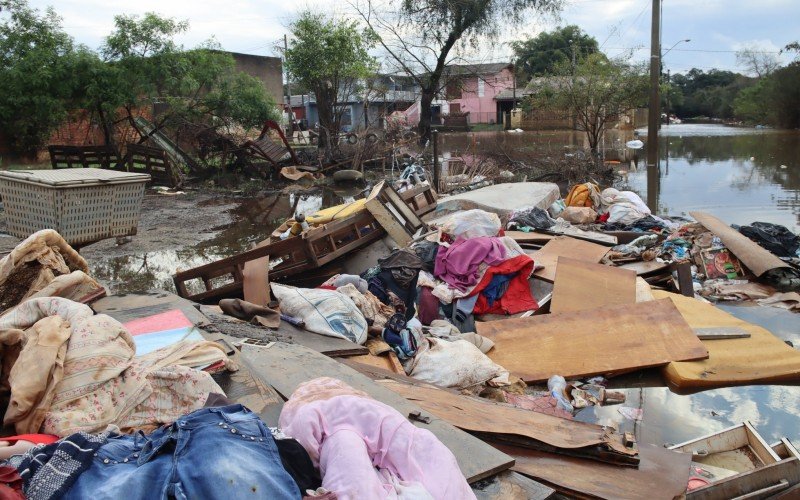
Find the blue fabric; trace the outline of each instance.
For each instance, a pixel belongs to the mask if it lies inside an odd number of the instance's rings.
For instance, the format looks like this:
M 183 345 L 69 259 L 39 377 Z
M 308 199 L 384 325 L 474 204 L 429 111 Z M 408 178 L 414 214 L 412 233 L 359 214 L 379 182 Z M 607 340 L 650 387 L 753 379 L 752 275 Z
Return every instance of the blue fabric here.
M 96 453 L 92 466 L 80 476 L 64 498 L 81 499 L 122 499 L 126 500 L 175 498 L 180 499 L 220 498 L 231 499 L 248 498 L 293 499 L 300 498 L 300 490 L 283 466 L 272 434 L 257 416 L 240 404 L 222 407 L 201 409 L 180 418 L 172 425 L 163 427 L 148 435 L 141 433 L 110 438 Z
M 510 274 L 497 274 L 493 276 L 490 282 L 481 292 L 486 298 L 489 307 L 492 307 L 495 301 L 500 299 L 505 293 L 508 288 L 508 284 L 518 273 L 512 273 Z
M 382 333 L 382 337 L 385 342 L 390 345 L 397 355 L 400 360 L 404 360 L 413 357 L 416 353 L 418 347 L 415 338 L 408 329 L 404 329 L 399 332 L 395 332 L 390 329 L 385 328 Z

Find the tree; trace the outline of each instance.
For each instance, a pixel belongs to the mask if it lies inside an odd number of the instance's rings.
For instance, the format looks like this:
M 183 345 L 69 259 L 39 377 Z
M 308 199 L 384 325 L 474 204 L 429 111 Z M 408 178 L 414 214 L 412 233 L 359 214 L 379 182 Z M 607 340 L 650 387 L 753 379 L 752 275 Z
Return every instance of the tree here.
M 759 78 L 768 76 L 780 66 L 780 60 L 777 54 L 766 51 L 762 48 L 757 46 L 752 45 L 743 48 L 736 52 L 736 60 L 738 65 L 744 68 L 746 72 Z
M 644 66 L 632 66 L 621 60 L 608 60 L 601 54 L 594 54 L 587 57 L 574 67 L 571 63 L 562 61 L 555 66 L 553 76 L 536 80 L 527 87 L 534 92 L 526 100 L 525 107 L 529 109 L 545 110 L 574 119 L 576 128 L 586 133 L 590 149 L 597 162 L 601 162 L 598 146 L 608 123 L 618 120 L 620 116 L 640 106 L 647 100 L 648 83 Z
M 522 22 L 526 13 L 533 11 L 548 14 L 559 11 L 563 0 L 402 0 L 397 8 L 387 3 L 375 3 L 381 0 L 365 0 L 361 4 L 356 0 L 354 7 L 371 29 L 379 35 L 378 40 L 398 70 L 412 77 L 421 89 L 418 130 L 421 144 L 425 144 L 430 137 L 432 102 L 447 84 L 442 78 L 448 65 L 458 59 L 469 49 L 474 49 L 483 43 L 493 44 L 502 33 L 501 26 L 518 25 Z
M 287 70 L 300 85 L 312 90 L 315 96 L 320 128 L 319 145 L 330 157 L 336 144 L 335 138 L 341 129 L 342 116 L 345 108 L 342 103 L 359 91 L 359 82 L 374 74 L 378 67 L 377 60 L 368 53 L 375 43 L 374 33 L 361 29 L 356 22 L 342 19 L 326 19 L 320 14 L 304 11 L 290 26 L 292 38 L 285 56 Z
M 154 113 L 156 131 L 168 127 L 177 127 L 186 123 L 201 124 L 210 127 L 226 127 L 241 126 L 248 128 L 259 126 L 266 120 L 280 117 L 276 105 L 259 80 L 236 70 L 233 56 L 220 50 L 217 44 L 209 41 L 195 49 L 186 50 L 175 42 L 174 38 L 188 29 L 188 23 L 148 13 L 142 17 L 121 15 L 115 17 L 115 30 L 109 35 L 100 51 L 103 60 L 98 63 L 89 62 L 83 74 L 87 80 L 83 97 L 84 106 L 97 112 L 109 143 L 114 138 L 113 127 L 119 123 L 128 123 L 135 127 L 134 116 L 143 109 L 158 107 L 158 113 Z
M 51 8 L 41 12 L 28 6 L 24 0 L 0 1 L 2 9 L 0 24 L 0 130 L 10 141 L 13 148 L 19 152 L 30 154 L 41 147 L 67 115 L 67 111 L 76 86 L 74 69 L 76 53 L 72 39 L 62 30 L 61 20 Z
M 598 42 L 595 38 L 585 33 L 576 25 L 569 25 L 550 32 L 543 32 L 534 37 L 523 40 L 512 42 L 511 46 L 515 54 L 518 77 L 526 81 L 532 77 L 552 75 L 558 64 L 573 60 L 573 55 L 576 62 L 581 60 L 589 55 L 599 52 Z

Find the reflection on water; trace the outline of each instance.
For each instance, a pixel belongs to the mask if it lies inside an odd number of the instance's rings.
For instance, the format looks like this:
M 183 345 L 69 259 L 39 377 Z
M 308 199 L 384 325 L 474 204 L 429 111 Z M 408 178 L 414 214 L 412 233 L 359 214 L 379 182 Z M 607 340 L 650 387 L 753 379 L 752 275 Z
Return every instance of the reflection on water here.
M 663 126 L 660 139 L 661 170 L 659 212 L 667 214 L 684 214 L 693 210 L 708 211 L 728 223 L 743 225 L 759 220 L 783 225 L 795 232 L 800 231 L 800 133 L 793 131 L 761 130 L 727 127 L 720 125 L 681 125 Z M 647 191 L 647 179 L 646 168 L 624 174 L 621 186 L 635 190 L 645 198 Z

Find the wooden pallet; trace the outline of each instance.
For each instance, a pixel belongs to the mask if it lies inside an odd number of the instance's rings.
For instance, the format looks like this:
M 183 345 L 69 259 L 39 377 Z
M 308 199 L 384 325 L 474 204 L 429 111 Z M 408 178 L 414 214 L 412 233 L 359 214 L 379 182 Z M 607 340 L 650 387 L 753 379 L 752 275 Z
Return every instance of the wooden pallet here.
M 364 247 L 387 235 L 386 230 L 369 211 L 363 211 L 347 218 L 339 220 L 308 230 L 299 236 L 273 242 L 221 260 L 176 273 L 173 280 L 179 296 L 198 302 L 214 303 L 223 298 L 241 296 L 243 292 L 244 266 L 248 262 L 268 256 L 272 264 L 269 270 L 270 280 L 277 280 L 321 267 L 353 251 Z M 436 196 L 430 186 L 424 185 L 400 194 L 400 199 L 410 204 L 408 200 L 417 199 L 416 205 L 421 211 L 434 209 Z M 188 282 L 199 280 L 202 284 L 202 290 L 194 291 Z M 405 211 L 416 213 L 408 205 L 402 205 Z M 420 200 L 433 200 L 433 207 Z M 398 194 L 386 186 L 393 197 Z
M 162 149 L 132 143 L 127 145 L 126 150 L 126 164 L 128 172 L 135 172 L 146 173 L 150 175 L 152 184 L 176 187 L 181 184 L 181 178 L 180 173 L 170 160 L 168 154 Z
M 76 168 L 90 168 L 94 167 L 110 169 L 114 169 L 122 161 L 117 151 L 112 146 L 80 146 L 58 145 L 49 145 L 48 150 L 53 169 Z

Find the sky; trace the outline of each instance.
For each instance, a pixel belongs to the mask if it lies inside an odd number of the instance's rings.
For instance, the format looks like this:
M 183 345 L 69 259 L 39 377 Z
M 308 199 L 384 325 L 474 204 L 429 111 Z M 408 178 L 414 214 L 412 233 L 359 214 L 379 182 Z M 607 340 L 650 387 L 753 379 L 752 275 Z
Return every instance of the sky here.
M 158 0 L 115 1 L 101 0 L 28 0 L 31 5 L 38 8 L 53 6 L 62 17 L 65 30 L 78 42 L 93 48 L 98 48 L 113 27 L 113 16 L 121 13 L 140 14 L 150 11 L 188 21 L 191 29 L 180 41 L 189 48 L 213 37 L 225 50 L 262 55 L 276 55 L 276 45 L 281 43 L 291 21 L 304 7 L 343 14 L 349 10 L 345 0 L 292 1 L 284 0 Z M 789 42 L 800 39 L 800 0 L 662 0 L 662 49 L 664 53 L 677 42 L 683 40 L 664 56 L 664 68 L 674 73 L 684 73 L 692 68 L 743 71 L 736 63 L 735 51 L 750 45 L 761 51 L 775 54 Z M 634 60 L 649 60 L 649 53 L 652 0 L 568 0 L 558 19 L 531 15 L 523 25 L 508 32 L 493 49 L 484 49 L 469 56 L 470 62 L 509 61 L 511 52 L 507 42 L 532 36 L 559 26 L 575 24 L 598 40 L 604 52 L 613 57 L 632 50 Z M 790 60 L 787 55 L 781 55 L 784 64 Z

